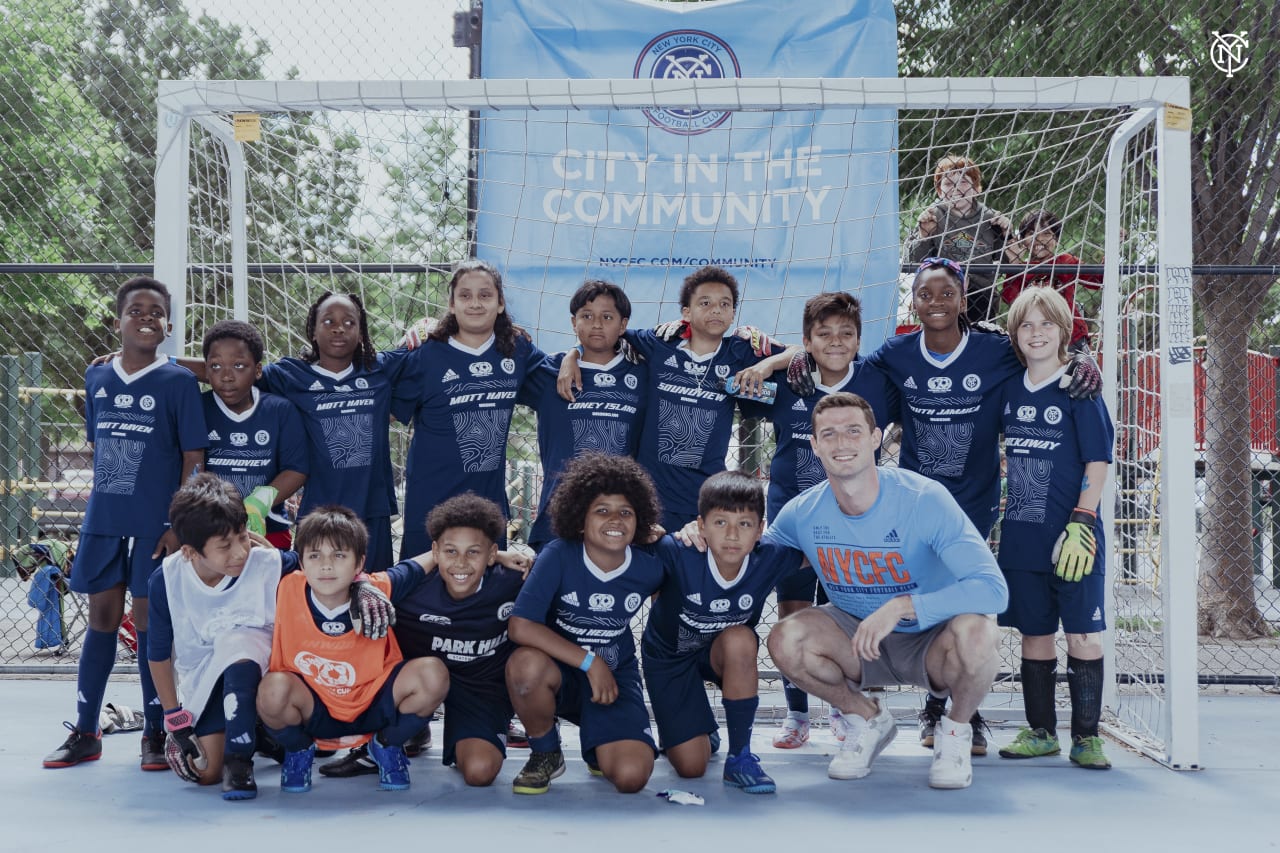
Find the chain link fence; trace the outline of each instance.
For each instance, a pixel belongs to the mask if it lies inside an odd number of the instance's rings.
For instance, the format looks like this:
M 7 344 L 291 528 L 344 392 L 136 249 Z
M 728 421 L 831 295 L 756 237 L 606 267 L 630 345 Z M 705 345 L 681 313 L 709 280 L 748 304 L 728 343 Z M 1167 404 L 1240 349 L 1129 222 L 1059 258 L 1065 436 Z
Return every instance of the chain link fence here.
M 29 542 L 73 543 L 92 478 L 92 456 L 83 439 L 83 367 L 92 356 L 114 348 L 109 297 L 128 274 L 149 270 L 154 246 L 155 79 L 420 79 L 468 77 L 472 68 L 471 50 L 454 46 L 455 12 L 471 10 L 468 0 L 350 4 L 291 0 L 266 4 L 234 0 L 9 0 L 0 10 L 0 291 L 10 312 L 0 360 L 0 548 L 0 665 L 54 665 L 74 659 L 85 606 L 76 596 L 64 594 Z M 1160 472 L 1155 464 L 1128 464 L 1115 469 L 1126 527 L 1115 572 L 1121 596 L 1158 597 L 1160 573 L 1200 571 L 1200 677 L 1206 682 L 1273 685 L 1280 673 L 1276 628 L 1280 618 L 1280 434 L 1277 424 L 1280 295 L 1274 266 L 1280 237 L 1276 216 L 1280 98 L 1273 91 L 1280 63 L 1280 33 L 1270 4 L 1250 1 L 1220 12 L 1178 1 L 1140 8 L 1118 3 L 907 0 L 898 4 L 900 73 L 905 76 L 1186 75 L 1192 78 L 1197 435 L 1197 527 L 1200 553 L 1173 566 L 1158 566 Z M 293 283 L 281 273 L 272 285 L 292 301 L 258 307 L 272 354 L 296 354 L 305 308 L 320 288 L 366 295 L 376 347 L 394 346 L 404 320 L 441 309 L 442 268 L 468 253 L 466 133 L 462 124 L 437 129 L 439 180 L 415 186 L 412 162 L 402 162 L 406 228 L 379 246 L 353 239 L 352 258 L 419 264 L 422 271 L 355 276 L 336 271 Z M 534 418 L 526 411 L 512 423 L 509 466 L 514 523 L 526 531 L 540 486 Z M 980 163 L 993 204 L 1025 178 L 1008 165 L 1018 161 L 969 138 L 953 143 Z M 219 271 L 195 271 L 191 282 L 193 331 L 218 318 L 227 282 Z M 302 234 L 333 211 L 320 202 L 308 209 L 256 211 L 268 232 Z M 772 447 L 767 428 L 744 423 L 737 446 L 744 469 L 764 471 Z M 349 163 L 297 161 L 296 173 L 326 189 L 341 180 Z M 1089 264 L 1102 261 L 1099 237 L 1068 232 L 1063 247 Z M 1156 301 L 1135 295 L 1130 327 L 1139 350 Z M 39 649 L 42 615 L 67 631 L 55 648 Z M 1157 620 L 1135 615 L 1114 629 L 1158 636 Z M 280 261 L 311 261 L 302 238 L 277 248 Z M 414 239 L 414 216 L 431 217 L 432 240 Z M 297 134 L 339 135 L 343 127 L 320 124 L 296 128 Z M 920 214 L 903 199 L 904 243 Z M 1078 293 L 1086 317 L 1097 323 L 1096 295 Z M 401 466 L 408 437 L 396 427 L 392 454 Z M 384 128 L 388 140 L 422 128 Z M 47 560 L 61 566 L 64 554 L 53 545 Z M 1006 669 L 1016 671 L 1016 653 L 1010 643 Z

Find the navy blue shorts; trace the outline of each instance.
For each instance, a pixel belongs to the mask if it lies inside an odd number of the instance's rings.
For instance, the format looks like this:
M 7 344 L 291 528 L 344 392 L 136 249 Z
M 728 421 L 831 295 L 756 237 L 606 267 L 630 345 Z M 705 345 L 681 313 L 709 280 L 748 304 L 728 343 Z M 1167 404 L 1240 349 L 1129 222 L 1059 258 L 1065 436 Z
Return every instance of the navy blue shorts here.
M 623 740 L 638 740 L 646 743 L 657 752 L 643 695 L 638 665 L 634 660 L 613 672 L 619 694 L 611 705 L 599 705 L 591 701 L 591 688 L 585 672 L 556 661 L 561 674 L 561 685 L 557 695 L 556 715 L 578 726 L 581 749 L 586 760 L 594 761 L 594 749 L 600 745 Z
M 513 708 L 504 684 L 480 684 L 451 678 L 450 687 L 444 702 L 444 743 L 442 763 L 447 767 L 456 764 L 456 746 L 461 740 L 474 738 L 493 744 L 505 758 L 506 735 L 513 713 Z
M 701 735 L 707 735 L 718 730 L 705 687 L 705 682 L 721 683 L 711 664 L 711 643 L 696 652 L 672 658 L 646 653 L 644 657 L 644 677 L 658 730 L 661 746 L 665 750 Z
M 822 605 L 828 603 L 828 598 L 823 587 L 818 582 L 816 572 L 811 566 L 805 566 L 790 573 L 778 582 L 776 586 L 776 596 L 778 602 L 791 601 L 800 601 Z
M 335 741 L 348 737 L 376 733 L 395 722 L 398 714 L 393 692 L 395 681 L 404 665 L 404 661 L 395 665 L 385 683 L 375 696 L 368 708 L 350 722 L 335 719 L 331 715 L 319 695 L 303 680 L 314 699 L 314 708 L 311 716 L 303 725 L 304 732 L 315 740 L 330 740 Z
M 125 583 L 134 598 L 147 599 L 150 576 L 163 560 L 151 558 L 159 538 L 146 539 L 88 534 L 81 534 L 71 571 L 70 588 L 75 592 L 91 594 L 105 591 Z
M 386 516 L 371 518 L 365 518 L 364 522 L 369 534 L 369 538 L 364 569 L 367 572 L 379 572 L 387 570 L 396 564 L 393 556 L 391 518 Z
M 1106 575 L 1096 570 L 1077 582 L 1066 582 L 1052 572 L 1018 571 L 1003 572 L 1009 591 L 1009 605 L 1007 610 L 997 618 L 1001 626 L 1017 628 L 1025 636 L 1043 636 L 1056 634 L 1060 622 L 1064 632 L 1080 634 L 1095 633 L 1105 630 Z

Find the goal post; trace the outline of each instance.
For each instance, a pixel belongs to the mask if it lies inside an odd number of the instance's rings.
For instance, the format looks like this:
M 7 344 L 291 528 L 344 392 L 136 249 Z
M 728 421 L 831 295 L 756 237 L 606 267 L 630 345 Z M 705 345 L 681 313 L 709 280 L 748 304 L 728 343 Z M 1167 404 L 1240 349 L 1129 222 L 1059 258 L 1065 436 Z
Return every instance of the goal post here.
M 931 199 L 933 163 L 946 153 L 976 151 L 1001 208 L 1014 217 L 1038 208 L 1057 209 L 1066 222 L 1063 248 L 1102 268 L 1101 299 L 1089 308 L 1105 378 L 1104 395 L 1118 427 L 1117 461 L 1103 505 L 1113 594 L 1108 606 L 1106 715 L 1112 733 L 1170 767 L 1198 767 L 1194 504 L 1194 382 L 1192 366 L 1189 87 L 1186 78 L 1081 78 L 634 79 L 506 79 L 411 81 L 160 81 L 158 104 L 155 257 L 156 277 L 174 285 L 172 345 L 190 349 L 210 322 L 233 316 L 263 325 L 272 353 L 296 352 L 306 306 L 322 289 L 360 290 L 379 322 L 375 335 L 380 346 L 438 295 L 441 272 L 469 251 L 468 166 L 486 153 L 467 149 L 469 113 L 482 123 L 563 122 L 565 138 L 589 122 L 641 123 L 646 110 L 751 112 L 792 118 L 792 127 L 837 122 L 854 134 L 860 121 L 893 121 L 893 149 L 883 152 L 899 171 L 883 177 L 900 229 L 891 247 L 903 261 L 887 279 L 853 286 L 905 287 L 908 234 Z M 807 292 L 758 293 L 744 265 L 744 314 L 768 304 L 797 317 Z M 673 307 L 674 289 L 632 294 L 640 318 Z M 760 222 L 721 227 L 715 241 L 750 243 Z M 595 272 L 589 245 L 570 255 L 556 246 L 560 266 Z M 867 211 L 839 210 L 828 224 L 837 232 L 856 231 Z M 536 457 L 521 451 L 516 471 L 526 491 L 536 476 Z M 866 319 L 890 328 L 907 319 L 901 299 L 883 315 Z M 480 244 L 473 252 L 503 268 L 507 246 Z M 534 335 L 565 333 L 557 312 L 557 320 L 534 323 Z M 718 127 L 728 152 L 738 142 L 731 119 Z M 835 273 L 820 279 L 823 291 L 851 286 Z M 483 209 L 489 187 L 482 167 L 474 193 Z M 1002 670 L 1018 671 L 1007 642 Z M 689 271 L 674 263 L 667 274 L 675 283 Z M 510 284 L 537 294 L 545 281 Z M 833 239 L 830 260 L 849 249 Z M 679 222 L 670 227 L 673 247 L 681 238 Z M 612 269 L 627 287 L 626 264 Z

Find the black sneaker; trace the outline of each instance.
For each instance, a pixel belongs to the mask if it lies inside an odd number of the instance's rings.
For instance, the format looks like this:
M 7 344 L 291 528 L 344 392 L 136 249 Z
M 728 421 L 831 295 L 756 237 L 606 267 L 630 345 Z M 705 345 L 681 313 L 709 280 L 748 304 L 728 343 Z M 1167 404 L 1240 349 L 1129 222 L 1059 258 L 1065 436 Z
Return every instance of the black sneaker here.
M 920 745 L 925 748 L 932 749 L 934 744 L 934 734 L 936 726 L 946 712 L 946 698 L 939 698 L 929 694 L 925 704 L 918 717 L 919 723 Z
M 565 765 L 562 751 L 557 749 L 549 752 L 533 751 L 525 765 L 513 781 L 513 792 L 517 794 L 542 794 L 548 791 L 551 780 L 565 773 Z
M 47 768 L 60 768 L 73 766 L 82 762 L 98 760 L 102 754 L 101 734 L 82 732 L 66 721 L 64 725 L 70 733 L 60 747 L 43 758 L 43 766 Z
M 254 777 L 252 756 L 233 754 L 227 753 L 225 757 L 222 778 L 222 799 L 231 801 L 252 799 L 257 797 L 257 787 Z
M 529 749 L 529 741 L 526 731 L 514 719 L 509 722 L 506 741 L 507 748 L 516 749 Z
M 324 776 L 336 778 L 347 778 L 365 775 L 374 775 L 378 773 L 377 765 L 369 754 L 368 746 L 365 744 L 360 746 L 350 749 L 346 755 L 324 764 L 319 767 L 319 772 Z
M 426 725 L 421 732 L 409 739 L 404 745 L 404 752 L 409 757 L 416 757 L 427 751 L 431 747 L 432 738 L 429 724 Z
M 165 754 L 166 735 L 162 734 L 143 734 L 141 742 L 141 757 L 140 766 L 143 771 L 165 771 L 170 769 Z
M 970 721 L 972 728 L 972 734 L 971 755 L 976 756 L 983 756 L 987 755 L 988 749 L 988 744 L 986 734 L 990 732 L 990 728 L 979 712 L 975 712 Z

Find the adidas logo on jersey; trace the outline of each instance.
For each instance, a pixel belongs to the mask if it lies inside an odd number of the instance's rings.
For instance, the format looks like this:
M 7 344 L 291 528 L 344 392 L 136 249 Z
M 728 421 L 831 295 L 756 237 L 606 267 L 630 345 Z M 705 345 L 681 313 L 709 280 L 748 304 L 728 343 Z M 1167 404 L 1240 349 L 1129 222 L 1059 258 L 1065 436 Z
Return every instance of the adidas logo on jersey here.
M 220 436 L 217 430 L 210 430 L 206 439 L 212 442 L 221 441 Z
M 95 399 L 104 398 L 108 396 L 104 388 L 99 388 L 95 395 L 94 394 Z
M 1101 612 L 1100 607 L 1096 607 L 1091 617 L 1092 621 L 1101 621 L 1103 617 Z
M 885 544 L 900 544 L 901 540 L 896 528 L 890 530 L 884 539 Z
M 579 606 L 579 601 L 575 591 L 561 596 L 561 600 L 567 604 L 575 607 Z
M 455 371 L 450 368 L 445 373 L 442 378 L 441 382 L 451 382 L 459 379 L 459 375 Z
M 807 406 L 806 406 L 803 400 L 799 399 L 792 405 L 792 411 L 807 412 Z
M 664 366 L 673 367 L 679 367 L 679 363 L 675 356 L 671 355 L 664 363 Z
M 316 379 L 308 389 L 310 391 L 323 391 L 324 387 L 322 383 Z
M 686 599 L 697 605 L 701 605 L 702 601 L 701 598 L 700 593 L 696 592 L 688 595 Z
M 912 389 L 917 389 L 917 386 L 915 382 L 913 377 L 909 376 L 904 382 L 902 387 Z

